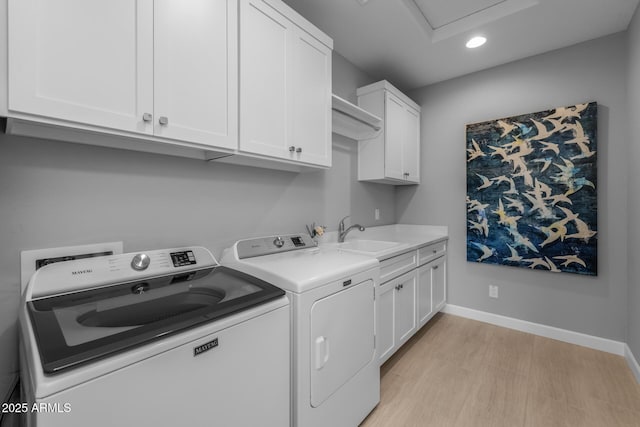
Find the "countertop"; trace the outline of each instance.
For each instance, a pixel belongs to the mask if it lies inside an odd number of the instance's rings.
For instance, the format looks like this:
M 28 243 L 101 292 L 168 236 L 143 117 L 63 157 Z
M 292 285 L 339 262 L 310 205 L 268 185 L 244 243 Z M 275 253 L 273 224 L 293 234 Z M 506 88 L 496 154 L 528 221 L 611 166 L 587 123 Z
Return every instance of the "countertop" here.
M 391 242 L 396 242 L 399 244 L 388 249 L 369 253 L 380 261 L 418 248 L 427 245 L 442 241 L 448 240 L 448 227 L 444 226 L 416 225 L 406 224 L 394 224 L 382 226 L 372 227 L 367 227 L 363 233 L 355 229 L 349 232 L 344 242 L 348 242 L 358 240 L 369 240 Z M 338 233 L 334 231 L 326 233 L 317 239 L 320 247 L 324 246 L 329 247 L 334 247 L 338 245 L 337 241 Z

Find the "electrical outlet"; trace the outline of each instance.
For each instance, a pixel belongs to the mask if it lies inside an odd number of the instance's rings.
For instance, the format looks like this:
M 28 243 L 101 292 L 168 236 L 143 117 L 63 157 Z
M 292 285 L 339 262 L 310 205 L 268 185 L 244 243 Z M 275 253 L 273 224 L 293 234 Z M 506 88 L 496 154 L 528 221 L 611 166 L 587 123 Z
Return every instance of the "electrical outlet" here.
M 380 212 L 379 208 L 375 208 L 374 212 L 375 220 L 380 220 Z
M 489 296 L 492 298 L 498 299 L 499 295 L 498 286 L 496 285 L 489 285 Z

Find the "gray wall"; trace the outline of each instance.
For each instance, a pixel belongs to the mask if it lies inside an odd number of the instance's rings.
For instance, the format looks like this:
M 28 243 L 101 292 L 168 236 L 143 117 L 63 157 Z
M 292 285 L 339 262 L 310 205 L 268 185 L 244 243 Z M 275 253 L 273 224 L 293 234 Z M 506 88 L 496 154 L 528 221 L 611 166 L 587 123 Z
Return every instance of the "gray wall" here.
M 301 174 L 204 162 L 188 159 L 57 142 L 0 135 L 0 400 L 17 370 L 15 321 L 19 302 L 20 250 L 54 247 L 105 241 L 123 240 L 125 251 L 188 245 L 204 245 L 219 255 L 222 249 L 240 238 L 266 234 L 304 232 L 305 225 L 315 221 L 335 230 L 340 217 L 349 214 L 364 225 L 381 225 L 395 222 L 394 188 L 386 186 L 373 187 L 356 182 L 357 145 L 354 141 L 334 135 L 333 166 L 330 170 Z M 354 97 L 356 86 L 370 84 L 372 79 L 338 55 L 334 55 L 335 72 L 333 76 L 336 93 L 344 97 Z M 381 209 L 381 220 L 374 221 L 374 207 Z
M 629 264 L 628 332 L 628 344 L 636 359 L 640 361 L 640 264 L 638 260 L 638 249 L 640 245 L 640 224 L 637 220 L 640 216 L 640 171 L 637 166 L 640 162 L 640 32 L 640 7 L 635 14 L 628 32 L 629 53 L 628 92 L 630 109 L 629 114 L 631 128 L 629 143 L 629 240 L 628 244 Z
M 431 86 L 409 93 L 422 107 L 422 186 L 397 189 L 397 217 L 399 222 L 447 225 L 450 231 L 449 256 L 449 284 L 448 303 L 620 341 L 626 341 L 627 305 L 627 183 L 628 124 L 626 88 L 626 35 L 622 33 L 523 60 Z M 466 262 L 465 243 L 466 232 L 465 131 L 466 124 L 575 104 L 595 100 L 599 105 L 598 153 L 599 255 L 598 278 Z M 499 285 L 500 298 L 496 300 L 488 298 L 489 284 Z

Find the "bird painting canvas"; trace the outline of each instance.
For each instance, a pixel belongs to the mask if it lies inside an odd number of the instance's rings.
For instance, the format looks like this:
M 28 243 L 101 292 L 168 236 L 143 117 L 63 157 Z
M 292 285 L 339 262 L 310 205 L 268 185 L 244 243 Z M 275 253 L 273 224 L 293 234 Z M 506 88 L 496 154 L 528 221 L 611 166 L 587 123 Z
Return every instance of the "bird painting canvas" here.
M 503 265 L 555 272 L 564 272 L 596 276 L 597 270 L 597 102 L 589 102 L 540 112 L 466 125 L 467 199 L 467 261 Z

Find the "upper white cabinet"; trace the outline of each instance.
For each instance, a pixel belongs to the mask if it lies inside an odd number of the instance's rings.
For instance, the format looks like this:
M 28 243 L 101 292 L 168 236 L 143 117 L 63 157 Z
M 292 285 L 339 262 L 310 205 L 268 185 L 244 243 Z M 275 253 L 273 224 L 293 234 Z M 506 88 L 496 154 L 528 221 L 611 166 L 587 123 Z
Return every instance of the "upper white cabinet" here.
M 332 40 L 314 27 L 279 0 L 241 0 L 240 9 L 240 137 L 239 150 L 244 153 L 264 155 L 296 163 L 302 163 L 326 167 L 331 166 L 331 64 Z
M 357 89 L 359 106 L 382 118 L 383 128 L 379 134 L 373 138 L 359 141 L 358 158 L 358 179 L 362 181 L 371 181 L 380 183 L 397 185 L 416 184 L 420 182 L 419 164 L 420 160 L 420 107 L 386 80 Z
M 237 57 L 237 2 L 232 0 L 154 0 L 154 133 L 159 136 L 227 148 L 237 148 L 237 85 L 238 80 Z
M 148 0 L 135 1 L 127 0 L 102 1 L 64 0 L 57 1 L 37 0 L 8 0 L 8 38 L 9 92 L 8 107 L 10 112 L 63 120 L 134 132 L 152 133 L 152 127 L 143 121 L 144 113 L 153 113 L 153 2 Z
M 99 1 L 73 0 L 8 0 L 8 108 L 10 117 L 83 128 L 105 133 L 146 135 L 223 148 L 237 148 L 237 2 L 232 0 L 121 0 Z

